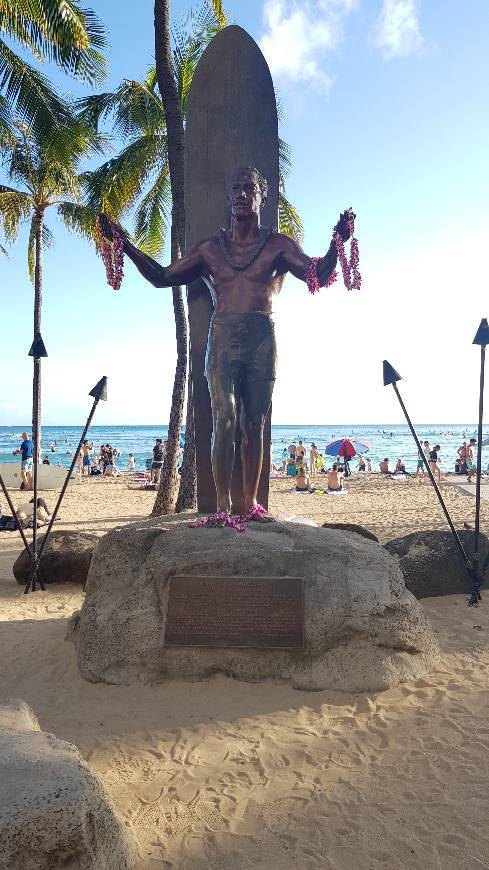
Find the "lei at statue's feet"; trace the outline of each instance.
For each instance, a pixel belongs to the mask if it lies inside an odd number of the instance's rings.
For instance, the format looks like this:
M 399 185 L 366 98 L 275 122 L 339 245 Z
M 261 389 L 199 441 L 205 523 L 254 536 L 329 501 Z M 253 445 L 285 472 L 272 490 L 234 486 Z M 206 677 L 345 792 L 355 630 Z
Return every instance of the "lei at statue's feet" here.
M 259 504 L 255 504 L 247 513 L 244 518 L 248 522 L 257 522 L 262 524 L 275 522 L 275 518 L 269 514 L 263 506 Z
M 189 528 L 198 528 L 202 527 L 215 528 L 222 528 L 227 527 L 232 528 L 239 534 L 243 534 L 246 530 L 247 523 L 251 522 L 268 523 L 275 522 L 274 518 L 268 514 L 266 510 L 262 505 L 256 504 L 245 515 L 235 515 L 225 511 L 215 513 L 191 522 L 188 525 Z

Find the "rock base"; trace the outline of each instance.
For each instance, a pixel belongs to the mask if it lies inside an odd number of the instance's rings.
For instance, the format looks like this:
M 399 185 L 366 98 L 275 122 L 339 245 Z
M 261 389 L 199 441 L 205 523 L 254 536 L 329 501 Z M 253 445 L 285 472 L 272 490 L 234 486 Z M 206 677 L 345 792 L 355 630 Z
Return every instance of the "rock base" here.
M 471 590 L 471 582 L 452 533 L 448 530 L 429 530 L 421 532 L 415 532 L 403 537 L 391 540 L 385 546 L 388 552 L 399 557 L 401 568 L 407 589 L 418 599 L 426 597 L 457 594 L 469 594 Z M 473 556 L 474 534 L 473 530 L 459 529 L 458 534 L 469 559 Z M 489 538 L 484 534 L 480 535 L 480 554 L 482 563 L 489 548 Z
M 86 579 L 93 550 L 98 544 L 99 536 L 93 533 L 61 530 L 53 530 L 50 535 L 40 563 L 39 576 L 44 584 L 72 582 L 83 585 Z M 29 554 L 24 549 L 13 565 L 13 573 L 19 585 L 25 585 L 31 577 L 31 562 Z M 39 537 L 39 548 L 44 540 L 44 535 Z
M 68 870 L 136 870 L 135 848 L 127 830 L 119 818 L 100 780 L 81 757 L 76 747 L 40 730 L 36 717 L 27 704 L 17 700 L 0 703 L 0 870 Z
M 161 681 L 169 677 L 202 678 L 220 672 L 242 680 L 289 680 L 294 687 L 305 690 L 336 689 L 348 691 L 377 691 L 426 674 L 437 660 L 438 650 L 429 621 L 413 596 L 407 591 L 398 563 L 382 546 L 353 533 L 290 523 L 250 524 L 246 533 L 238 536 L 233 529 L 189 528 L 190 514 L 149 520 L 109 532 L 100 542 L 90 564 L 84 604 L 72 627 L 80 671 L 85 679 L 120 684 Z M 304 649 L 273 649 L 181 647 L 164 647 L 170 577 L 176 575 L 270 577 L 304 577 Z

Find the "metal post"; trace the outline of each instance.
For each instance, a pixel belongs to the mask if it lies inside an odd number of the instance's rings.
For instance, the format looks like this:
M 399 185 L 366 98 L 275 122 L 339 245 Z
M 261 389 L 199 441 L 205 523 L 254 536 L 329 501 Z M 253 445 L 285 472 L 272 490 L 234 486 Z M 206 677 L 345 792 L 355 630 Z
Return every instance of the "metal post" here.
M 104 376 L 88 395 L 96 397 L 95 398 L 77 447 L 73 455 L 72 461 L 57 502 L 49 523 L 36 560 L 33 566 L 32 574 L 25 588 L 25 593 L 29 592 L 31 584 L 35 584 L 35 577 L 38 571 L 41 558 L 67 488 L 72 473 L 84 440 L 94 415 L 98 403 L 101 399 L 105 401 L 107 397 L 107 378 Z
M 472 344 L 481 346 L 480 380 L 479 399 L 478 438 L 478 448 L 476 478 L 475 534 L 474 539 L 474 554 L 473 559 L 474 581 L 474 588 L 473 599 L 475 592 L 475 577 L 480 586 L 479 578 L 481 578 L 489 562 L 489 551 L 486 556 L 482 567 L 482 571 L 479 571 L 480 552 L 480 516 L 481 494 L 482 459 L 482 439 L 483 417 L 484 384 L 485 366 L 485 354 L 486 346 L 489 342 L 489 327 L 487 318 L 483 318 L 480 323 Z
M 481 345 L 481 352 L 480 385 L 479 402 L 478 437 L 478 443 L 476 491 L 475 522 L 474 552 L 473 563 L 475 573 L 478 574 L 479 568 L 480 520 L 481 488 L 482 464 L 482 439 L 483 417 L 484 380 L 485 358 L 485 346 Z
M 473 566 L 465 550 L 451 518 L 433 474 L 428 461 L 424 453 L 401 396 L 397 387 L 397 381 L 401 380 L 401 377 L 388 362 L 384 360 L 384 385 L 392 385 L 415 442 L 418 450 L 435 491 L 444 514 L 466 568 L 468 574 L 473 584 L 473 590 L 471 599 L 469 603 L 475 603 L 472 599 L 475 594 L 476 577 L 474 577 Z M 477 591 L 478 597 L 477 601 L 481 598 Z
M 33 431 L 32 435 L 34 448 L 33 454 L 33 487 L 34 491 L 33 522 L 32 565 L 32 574 L 28 585 L 32 585 L 32 591 L 36 590 L 37 535 L 37 509 L 38 487 L 38 464 L 40 456 L 40 410 L 38 401 L 39 395 L 40 372 L 41 360 L 42 357 L 47 357 L 47 352 L 39 332 L 35 337 L 28 355 L 33 357 L 34 370 L 33 373 Z M 41 590 L 45 590 L 43 582 L 39 580 Z

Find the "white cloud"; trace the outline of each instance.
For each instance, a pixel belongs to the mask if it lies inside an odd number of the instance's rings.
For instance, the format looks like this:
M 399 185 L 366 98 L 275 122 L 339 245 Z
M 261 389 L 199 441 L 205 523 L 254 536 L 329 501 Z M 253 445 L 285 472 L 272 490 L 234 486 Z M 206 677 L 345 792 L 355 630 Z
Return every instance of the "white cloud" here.
M 408 55 L 417 51 L 423 43 L 419 25 L 419 13 L 417 0 L 383 0 L 382 10 L 372 32 L 372 43 L 379 48 L 385 58 Z
M 342 38 L 342 20 L 355 6 L 357 0 L 307 0 L 299 3 L 298 0 L 270 0 L 265 7 L 264 14 L 266 30 L 260 44 L 269 64 L 272 74 L 286 76 L 297 81 L 311 81 L 323 90 L 329 90 L 332 84 L 332 79 L 322 68 L 322 61 L 327 54 L 335 50 Z

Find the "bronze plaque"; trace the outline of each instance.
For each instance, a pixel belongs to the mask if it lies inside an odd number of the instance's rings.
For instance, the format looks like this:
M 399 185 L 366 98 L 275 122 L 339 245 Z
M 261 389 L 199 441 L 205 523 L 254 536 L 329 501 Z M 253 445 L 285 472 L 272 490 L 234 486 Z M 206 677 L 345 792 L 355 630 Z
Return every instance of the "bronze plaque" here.
M 303 579 L 287 577 L 210 576 L 178 575 L 171 578 L 170 585 L 165 640 L 165 646 L 233 647 L 249 648 L 303 648 L 304 641 Z

